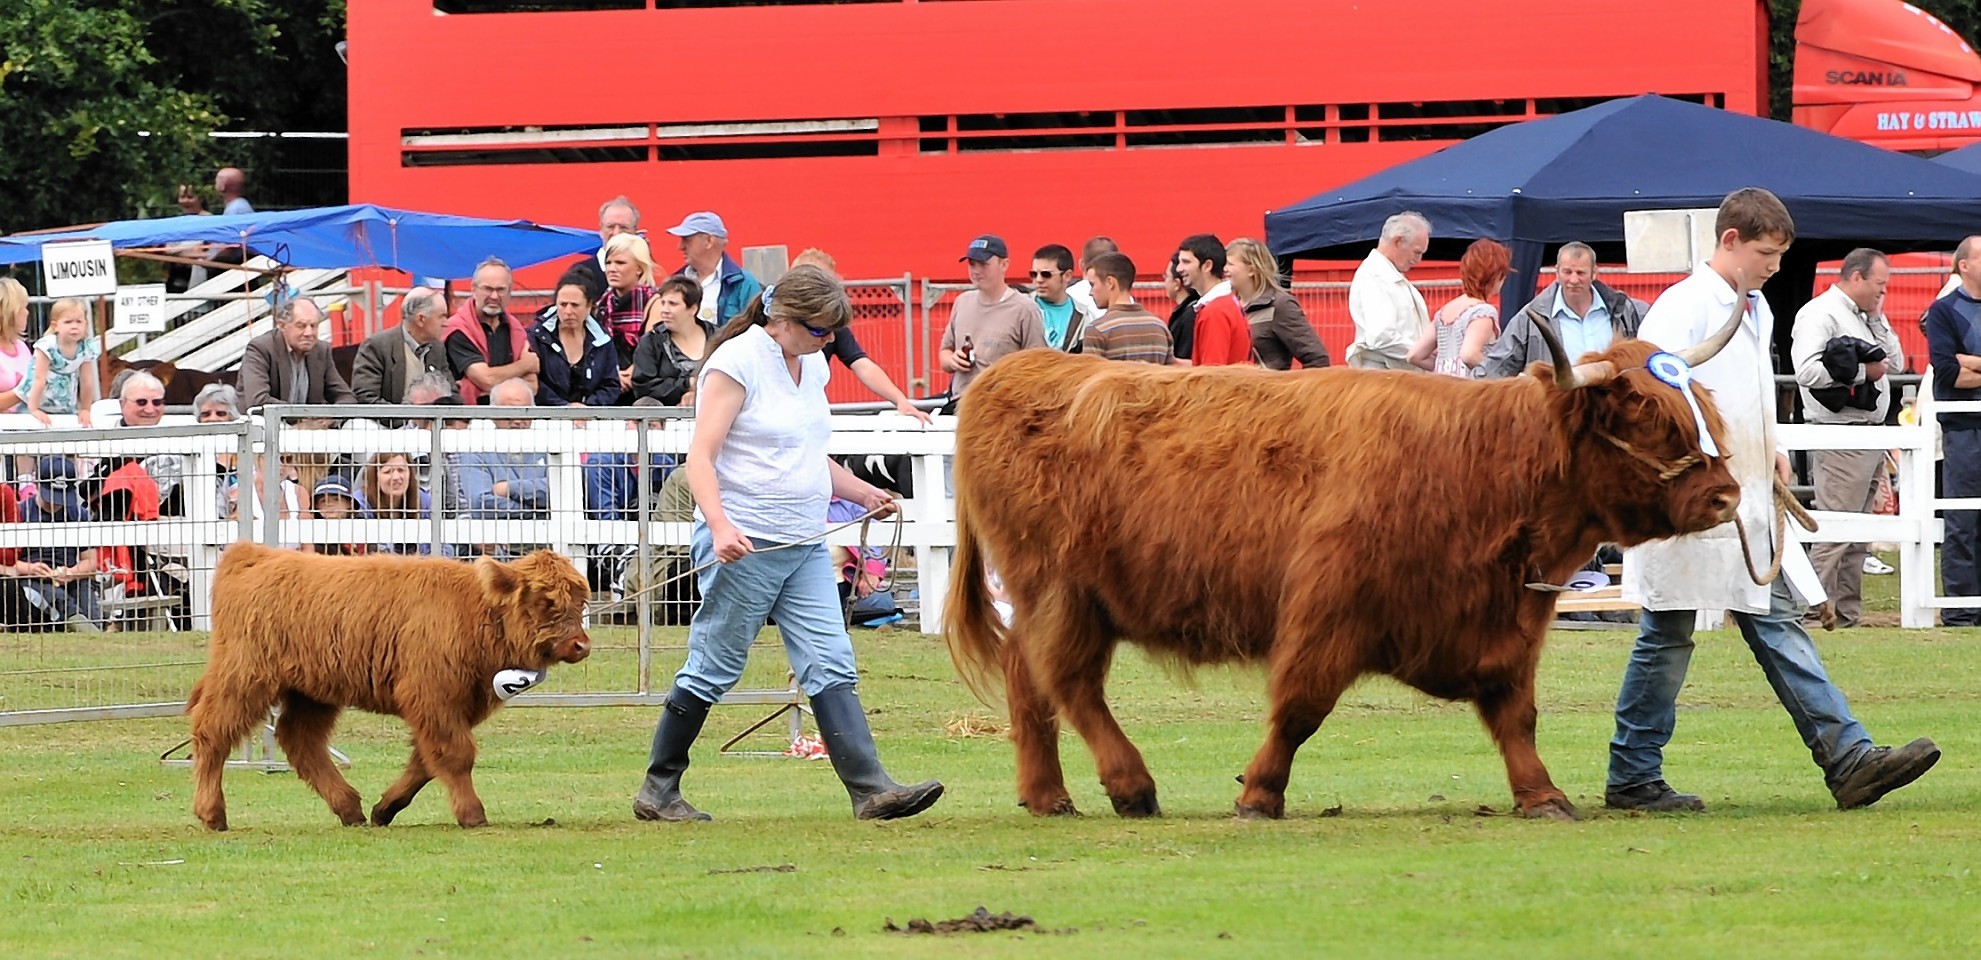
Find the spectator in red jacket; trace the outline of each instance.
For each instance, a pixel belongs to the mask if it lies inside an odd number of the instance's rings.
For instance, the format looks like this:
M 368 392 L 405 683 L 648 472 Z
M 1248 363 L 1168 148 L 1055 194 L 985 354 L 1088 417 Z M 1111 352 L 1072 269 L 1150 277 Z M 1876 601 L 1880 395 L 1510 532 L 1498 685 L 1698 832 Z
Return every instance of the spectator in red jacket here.
M 1252 344 L 1249 325 L 1228 281 L 1224 279 L 1227 262 L 1225 245 L 1212 234 L 1200 234 L 1184 239 L 1176 254 L 1178 277 L 1199 294 L 1194 316 L 1191 362 L 1195 365 L 1226 365 L 1252 362 Z

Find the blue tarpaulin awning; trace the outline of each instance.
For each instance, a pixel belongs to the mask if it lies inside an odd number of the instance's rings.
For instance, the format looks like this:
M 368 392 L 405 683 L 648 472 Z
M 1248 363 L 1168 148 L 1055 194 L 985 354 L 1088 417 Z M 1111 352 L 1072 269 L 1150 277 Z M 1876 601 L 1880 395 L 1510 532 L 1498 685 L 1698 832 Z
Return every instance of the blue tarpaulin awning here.
M 597 249 L 600 240 L 594 231 L 515 220 L 490 220 L 358 204 L 345 206 L 238 215 L 188 216 L 115 222 L 61 232 L 0 237 L 0 265 L 40 260 L 42 244 L 76 240 L 109 240 L 114 249 L 153 248 L 186 241 L 249 246 L 253 251 L 295 268 L 330 268 L 389 267 L 421 277 L 466 278 L 483 259 L 495 255 L 516 268 Z

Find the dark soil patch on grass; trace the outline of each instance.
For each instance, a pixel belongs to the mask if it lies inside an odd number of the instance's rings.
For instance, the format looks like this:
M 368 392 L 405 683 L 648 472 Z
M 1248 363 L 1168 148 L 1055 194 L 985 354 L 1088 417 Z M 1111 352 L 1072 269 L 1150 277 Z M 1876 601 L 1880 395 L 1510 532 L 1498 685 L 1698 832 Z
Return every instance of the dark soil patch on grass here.
M 890 916 L 882 929 L 890 933 L 943 935 L 967 933 L 987 933 L 1011 931 L 1039 933 L 1069 933 L 1074 931 L 1049 931 L 1041 927 L 1029 916 L 1015 915 L 1008 911 L 997 915 L 989 914 L 985 907 L 980 906 L 972 913 L 962 918 L 933 922 L 920 918 L 910 920 L 905 927 L 896 925 Z

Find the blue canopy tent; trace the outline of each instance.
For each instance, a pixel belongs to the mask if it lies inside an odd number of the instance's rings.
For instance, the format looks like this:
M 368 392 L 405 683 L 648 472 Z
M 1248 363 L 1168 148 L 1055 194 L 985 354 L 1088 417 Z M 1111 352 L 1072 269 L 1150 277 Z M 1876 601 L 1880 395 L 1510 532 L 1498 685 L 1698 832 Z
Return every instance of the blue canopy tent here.
M 1934 158 L 1934 162 L 1971 173 L 1981 174 L 1981 142 L 1945 153 Z
M 1510 125 L 1266 214 L 1267 244 L 1282 258 L 1360 259 L 1372 248 L 1384 218 L 1403 210 L 1419 210 L 1433 223 L 1432 257 L 1455 259 L 1473 238 L 1496 238 L 1512 247 L 1514 271 L 1503 288 L 1503 309 L 1517 309 L 1535 290 L 1546 257 L 1563 243 L 1576 239 L 1593 245 L 1605 262 L 1621 262 L 1625 211 L 1716 207 L 1730 190 L 1758 184 L 1778 194 L 1794 217 L 1798 235 L 1781 271 L 1765 290 L 1778 316 L 1789 317 L 1810 295 L 1816 263 L 1864 245 L 1891 252 L 1950 248 L 1981 224 L 1981 175 L 1795 126 L 1648 94 L 1548 118 Z
M 395 209 L 366 204 L 227 216 L 189 216 L 114 222 L 68 231 L 0 237 L 0 265 L 39 260 L 44 243 L 92 239 L 111 241 L 113 249 L 153 248 L 188 241 L 247 246 L 287 266 L 302 268 L 382 267 L 401 270 L 419 277 L 465 278 L 483 258 L 494 255 L 518 267 L 597 249 L 600 240 L 594 231 L 513 220 L 491 220 Z

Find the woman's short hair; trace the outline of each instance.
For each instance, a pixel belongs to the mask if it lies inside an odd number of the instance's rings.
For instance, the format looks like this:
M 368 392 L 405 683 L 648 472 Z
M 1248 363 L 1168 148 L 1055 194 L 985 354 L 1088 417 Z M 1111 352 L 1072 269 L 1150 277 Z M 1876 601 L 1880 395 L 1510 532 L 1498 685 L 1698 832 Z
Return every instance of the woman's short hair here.
M 1511 254 L 1507 247 L 1492 239 L 1478 239 L 1469 245 L 1459 262 L 1459 276 L 1464 295 L 1483 300 L 1489 296 L 1493 287 L 1509 274 Z
M 679 296 L 686 307 L 691 310 L 699 310 L 703 297 L 700 284 L 684 276 L 676 275 L 663 280 L 657 287 L 653 299 L 657 300 L 662 296 L 671 292 Z
M 201 389 L 195 397 L 194 410 L 196 416 L 210 406 L 218 405 L 224 407 L 230 420 L 240 418 L 240 411 L 238 395 L 234 387 L 223 383 L 211 383 Z

